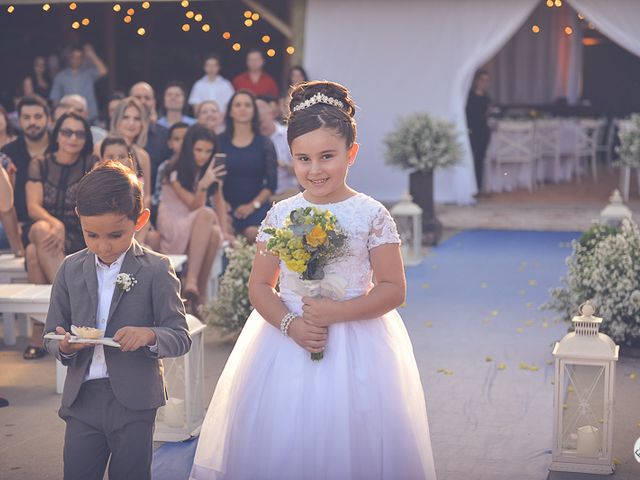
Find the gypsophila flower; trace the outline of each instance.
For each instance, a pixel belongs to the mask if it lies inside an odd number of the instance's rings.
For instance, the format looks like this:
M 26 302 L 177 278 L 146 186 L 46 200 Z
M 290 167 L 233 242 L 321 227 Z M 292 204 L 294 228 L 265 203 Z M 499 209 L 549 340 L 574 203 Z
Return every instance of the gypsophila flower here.
M 630 119 L 622 124 L 619 130 L 618 136 L 621 144 L 616 149 L 619 158 L 613 165 L 618 166 L 640 168 L 640 114 L 633 114 Z
M 125 292 L 129 292 L 137 282 L 134 276 L 128 273 L 119 273 L 116 278 L 115 284 L 120 290 Z

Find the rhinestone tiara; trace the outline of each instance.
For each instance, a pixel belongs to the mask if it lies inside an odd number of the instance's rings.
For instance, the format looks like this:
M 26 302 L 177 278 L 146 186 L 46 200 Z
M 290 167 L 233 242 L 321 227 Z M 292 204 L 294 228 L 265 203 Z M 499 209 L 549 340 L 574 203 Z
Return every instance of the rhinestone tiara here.
M 304 109 L 316 104 L 321 103 L 330 105 L 335 106 L 341 109 L 345 108 L 344 107 L 344 103 L 339 100 L 321 93 L 316 93 L 315 95 L 297 105 L 293 108 L 293 112 L 297 112 Z

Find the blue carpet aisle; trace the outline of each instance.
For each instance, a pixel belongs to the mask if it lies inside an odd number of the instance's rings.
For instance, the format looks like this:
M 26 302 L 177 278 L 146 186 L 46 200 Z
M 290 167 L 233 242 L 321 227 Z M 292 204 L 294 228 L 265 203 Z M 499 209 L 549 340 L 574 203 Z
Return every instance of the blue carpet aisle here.
M 400 310 L 410 334 L 426 392 L 434 456 L 439 480 L 487 479 L 538 480 L 546 478 L 549 463 L 552 428 L 552 386 L 551 344 L 566 333 L 567 325 L 552 322 L 553 312 L 541 311 L 537 308 L 548 299 L 548 289 L 559 284 L 559 278 L 566 273 L 565 259 L 570 253 L 570 243 L 579 233 L 512 232 L 500 231 L 468 231 L 456 235 L 432 251 L 421 265 L 407 270 L 408 286 L 407 305 Z M 165 444 L 154 453 L 153 480 L 177 480 L 187 478 L 197 441 L 182 444 Z

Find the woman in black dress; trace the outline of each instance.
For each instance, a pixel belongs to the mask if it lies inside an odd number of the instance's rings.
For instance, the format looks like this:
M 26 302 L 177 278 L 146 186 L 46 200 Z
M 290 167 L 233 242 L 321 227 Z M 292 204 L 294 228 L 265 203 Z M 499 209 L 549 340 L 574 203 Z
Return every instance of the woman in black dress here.
M 52 83 L 47 70 L 46 59 L 42 56 L 36 56 L 34 59 L 31 71 L 27 77 L 23 81 L 23 95 L 28 96 L 37 95 L 48 101 Z
M 490 103 L 490 98 L 487 92 L 489 84 L 489 76 L 487 70 L 478 70 L 475 75 L 472 86 L 467 100 L 466 109 L 467 123 L 469 130 L 469 137 L 473 155 L 478 191 L 482 192 L 482 183 L 484 167 L 484 160 L 487 148 L 490 140 L 491 132 L 487 122 L 488 118 Z
M 226 155 L 226 167 L 227 173 L 223 188 L 224 197 L 231 210 L 232 225 L 236 234 L 242 234 L 251 243 L 255 241 L 259 226 L 270 207 L 269 199 L 277 189 L 277 162 L 275 149 L 270 139 L 260 134 L 255 98 L 251 92 L 244 90 L 239 90 L 231 97 L 225 117 L 226 129 L 219 137 L 220 148 Z

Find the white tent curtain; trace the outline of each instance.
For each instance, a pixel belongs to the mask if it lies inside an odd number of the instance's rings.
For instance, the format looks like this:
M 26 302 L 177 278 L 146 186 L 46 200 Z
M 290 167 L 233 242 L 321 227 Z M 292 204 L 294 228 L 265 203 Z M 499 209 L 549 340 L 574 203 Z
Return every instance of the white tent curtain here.
M 598 0 L 568 0 L 573 8 L 584 15 L 586 19 L 593 23 L 595 27 L 612 40 L 635 55 L 640 56 L 640 2 L 637 0 L 610 0 L 606 1 Z
M 361 108 L 357 115 L 361 148 L 358 162 L 350 175 L 351 185 L 382 200 L 396 201 L 402 192 L 408 188 L 408 172 L 397 171 L 385 165 L 383 138 L 393 127 L 397 117 L 416 111 L 424 111 L 455 124 L 464 147 L 464 158 L 460 165 L 436 174 L 435 197 L 437 202 L 472 203 L 476 188 L 474 169 L 466 132 L 465 101 L 475 70 L 487 61 L 515 32 L 536 6 L 539 0 L 455 0 L 402 0 L 391 2 L 379 0 L 309 0 L 305 28 L 305 64 L 312 77 L 335 80 L 348 86 Z
M 576 103 L 580 97 L 581 78 L 583 61 L 582 38 L 582 27 L 575 11 L 569 5 L 564 5 L 559 9 L 555 7 L 550 8 L 542 1 L 522 25 L 514 36 L 500 50 L 485 67 L 489 72 L 491 80 L 490 93 L 493 102 L 497 104 L 539 104 L 550 103 L 560 97 L 565 97 L 570 105 Z M 567 25 L 573 29 L 572 35 L 567 35 L 564 30 Z M 532 32 L 532 25 L 537 25 L 541 30 L 537 33 Z

